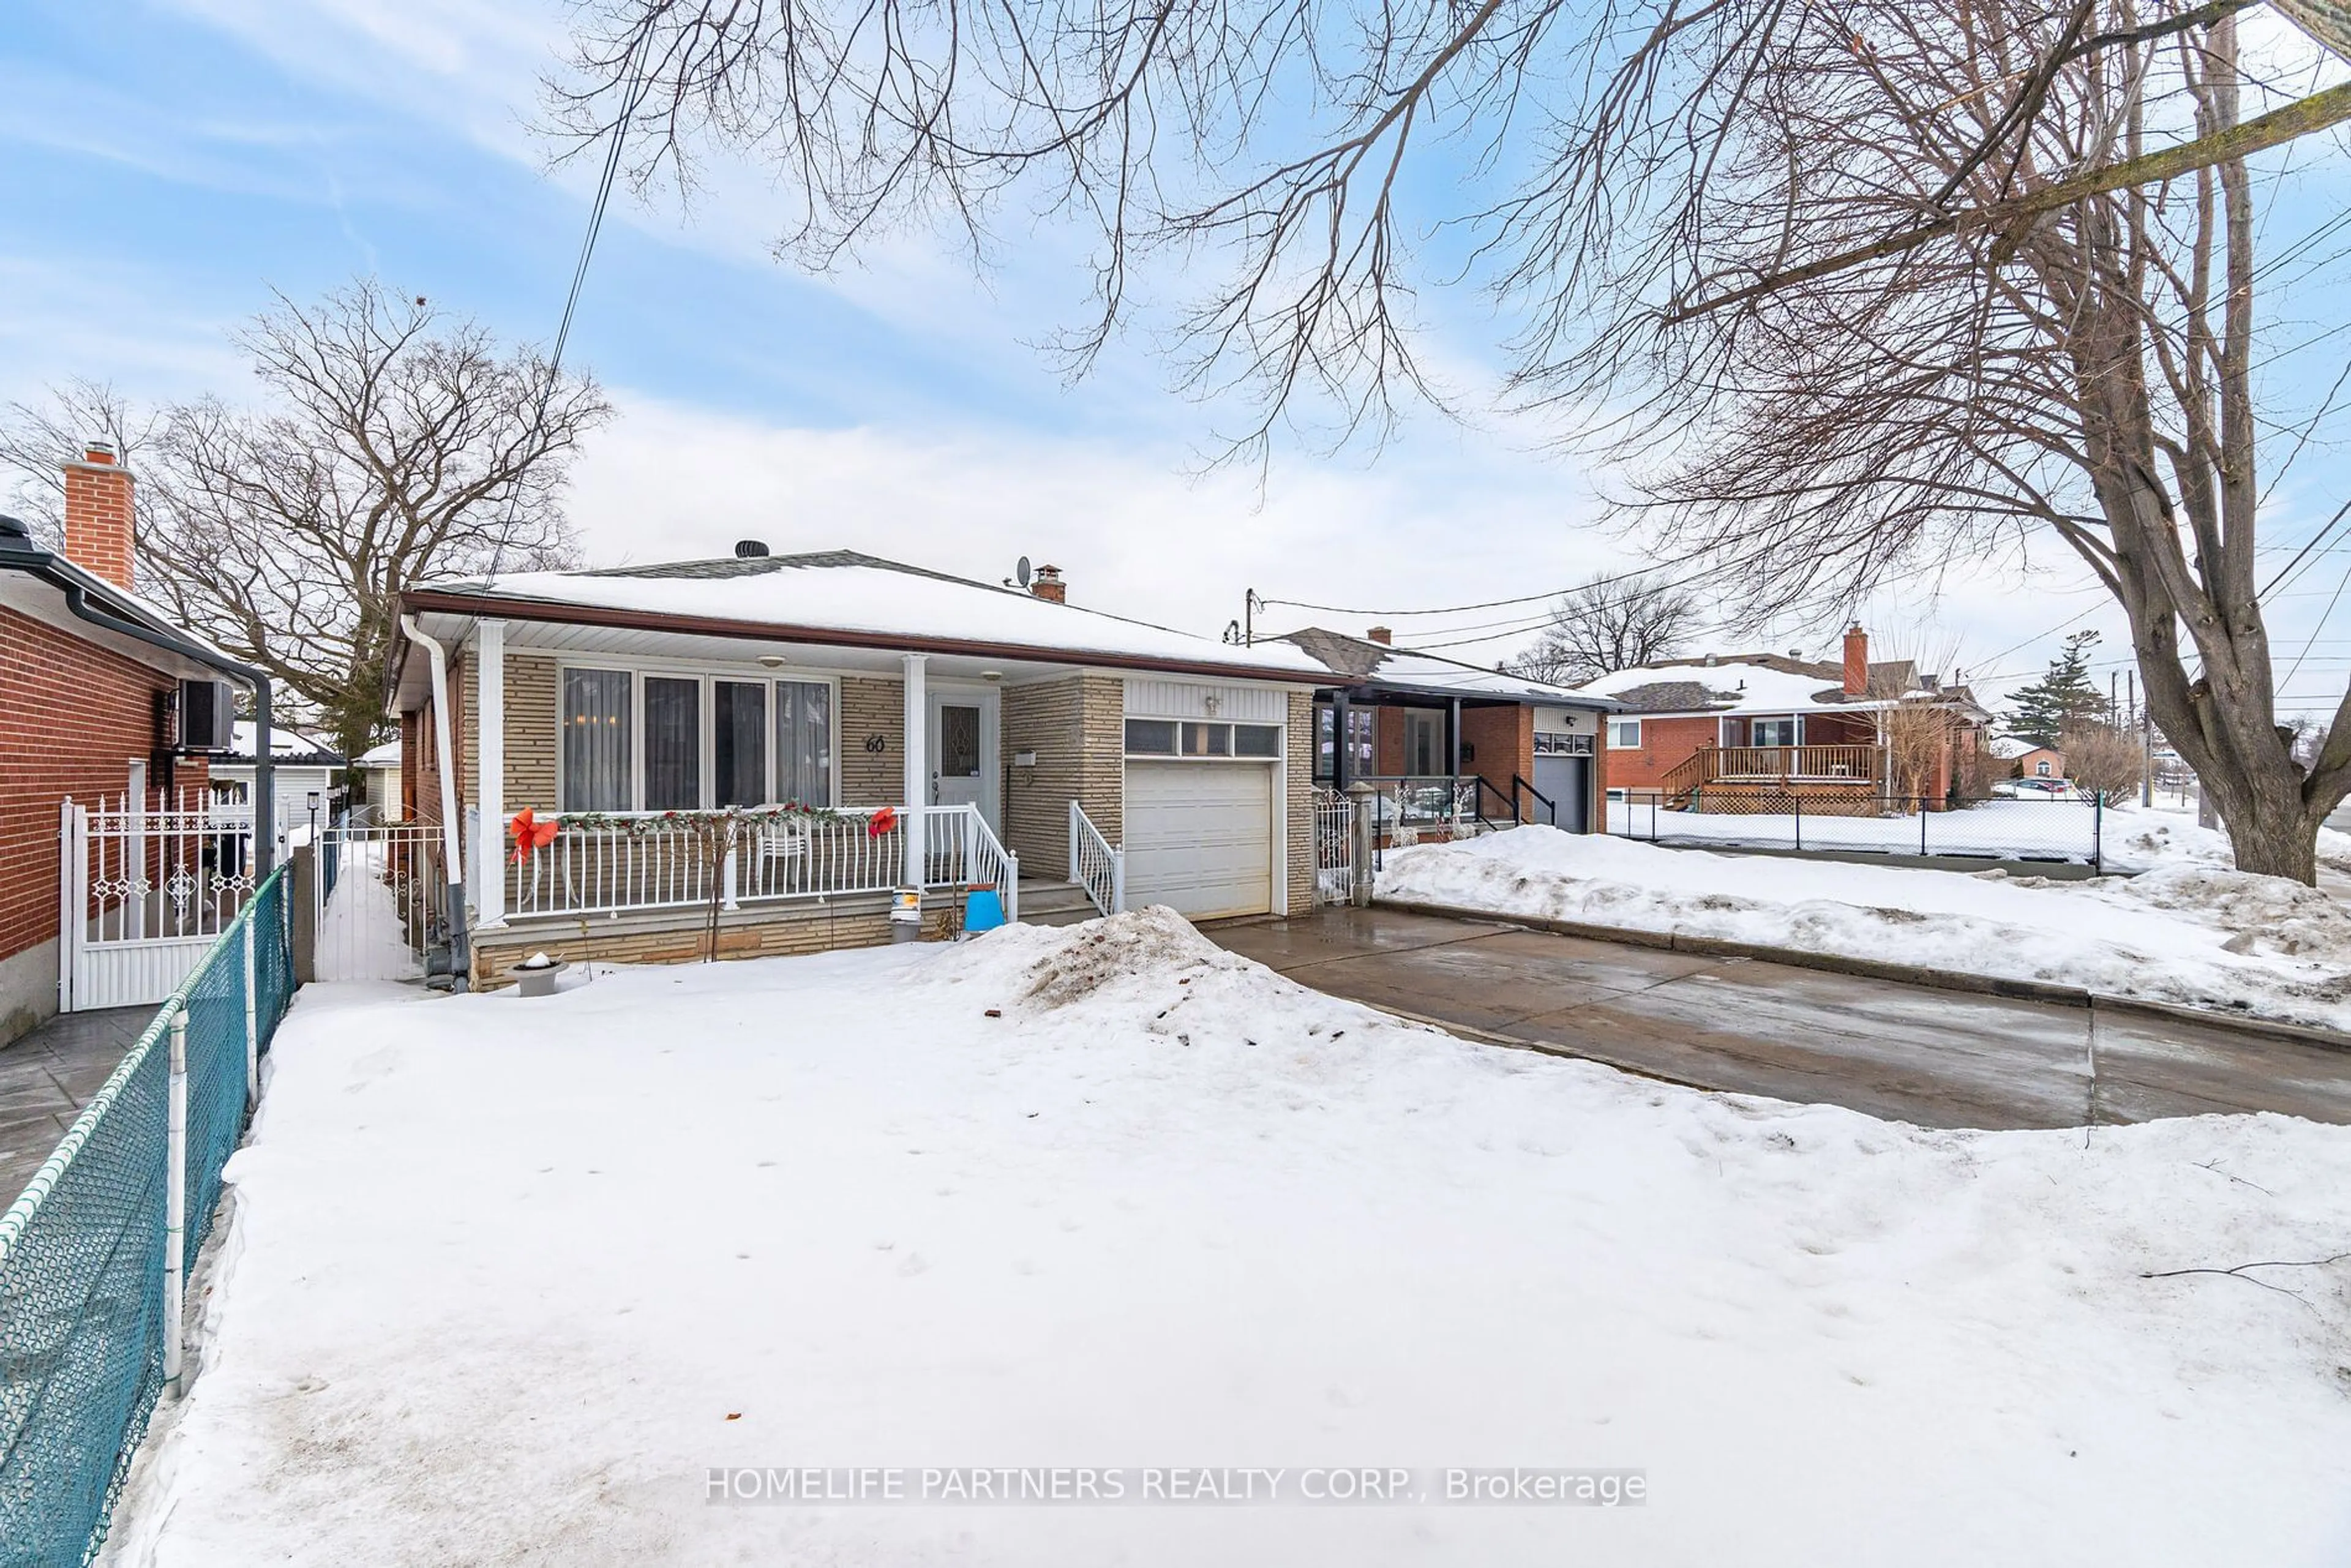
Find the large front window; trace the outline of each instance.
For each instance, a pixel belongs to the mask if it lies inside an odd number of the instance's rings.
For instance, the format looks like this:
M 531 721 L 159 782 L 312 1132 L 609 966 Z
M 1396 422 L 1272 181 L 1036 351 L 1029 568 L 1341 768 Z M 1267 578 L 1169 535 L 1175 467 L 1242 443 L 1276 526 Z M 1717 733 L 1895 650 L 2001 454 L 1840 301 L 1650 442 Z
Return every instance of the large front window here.
M 832 692 L 829 683 L 736 679 L 601 669 L 565 669 L 560 681 L 559 806 L 566 811 L 674 810 L 790 802 L 823 808 L 833 804 Z
M 577 811 L 628 810 L 633 803 L 632 678 L 626 671 L 567 670 L 563 673 L 561 727 L 564 808 Z

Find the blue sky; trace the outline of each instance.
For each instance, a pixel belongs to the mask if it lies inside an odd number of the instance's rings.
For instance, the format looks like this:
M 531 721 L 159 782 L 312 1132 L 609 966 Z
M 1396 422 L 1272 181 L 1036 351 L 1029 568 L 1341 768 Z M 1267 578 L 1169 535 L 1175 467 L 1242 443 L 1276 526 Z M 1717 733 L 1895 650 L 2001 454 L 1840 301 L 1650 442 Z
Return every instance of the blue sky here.
M 1197 472 L 1218 412 L 1175 395 L 1146 340 L 1122 344 L 1087 382 L 1070 387 L 1035 344 L 1082 314 L 1086 278 L 1051 234 L 1007 236 L 985 277 L 921 237 L 900 237 L 841 275 L 810 279 L 768 256 L 778 204 L 750 171 L 723 166 L 688 214 L 614 200 L 567 355 L 597 372 L 622 411 L 580 464 L 572 510 L 598 562 L 721 551 L 737 537 L 764 537 L 778 550 L 850 546 L 993 578 L 1022 554 L 1060 563 L 1083 601 L 1214 634 L 1252 587 L 1277 597 L 1379 609 L 1503 599 L 1640 562 L 1638 552 L 1593 527 L 1583 478 L 1510 423 L 1416 419 L 1382 453 L 1278 450 L 1266 475 Z M 0 399 L 28 398 L 62 376 L 91 375 L 143 398 L 244 390 L 246 371 L 225 335 L 277 289 L 305 298 L 368 271 L 522 339 L 551 339 L 587 215 L 590 171 L 549 169 L 527 123 L 562 24 L 556 4 L 434 0 L 17 0 L 0 39 Z M 2120 625 L 2053 543 L 2029 570 L 1960 568 L 1935 599 L 1924 585 L 1871 606 L 1870 619 L 1927 652 L 1957 643 L 1962 666 L 2030 674 L 2081 612 L 2120 649 Z M 2273 539 L 2290 539 L 2332 513 L 2351 474 L 2329 427 L 2279 488 Z M 1469 300 L 1446 298 L 1428 348 L 1437 361 L 1480 375 L 1498 331 Z M 2349 555 L 2310 571 L 2271 608 L 2288 663 L 2315 622 Z M 2322 700 L 2351 667 L 2351 593 L 2289 691 Z M 2340 150 L 2307 152 L 2294 216 L 2344 197 Z M 1769 645 L 1823 651 L 1834 626 L 1774 627 Z M 1489 629 L 1484 612 L 1421 622 L 1427 642 Z M 2338 337 L 2288 372 L 2330 382 L 2345 350 Z M 2339 293 L 2298 301 L 2313 322 L 2351 319 Z M 1275 612 L 1359 631 L 1365 616 Z M 1490 661 L 1513 646 L 1505 640 L 1460 650 Z

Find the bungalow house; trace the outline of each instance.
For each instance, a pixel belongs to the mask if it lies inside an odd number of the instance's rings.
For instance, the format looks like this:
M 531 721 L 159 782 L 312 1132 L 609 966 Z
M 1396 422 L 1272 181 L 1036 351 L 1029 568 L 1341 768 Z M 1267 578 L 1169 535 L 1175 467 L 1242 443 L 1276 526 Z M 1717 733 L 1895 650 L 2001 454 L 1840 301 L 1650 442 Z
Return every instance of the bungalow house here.
M 134 479 L 110 445 L 94 442 L 64 466 L 62 549 L 44 549 L 23 522 L 0 517 L 0 1044 L 14 1040 L 61 1010 L 152 1002 L 167 993 L 240 905 L 276 847 L 265 842 L 256 866 L 242 838 L 209 832 L 204 818 L 208 755 L 227 746 L 233 698 L 224 675 L 249 685 L 253 676 L 134 591 Z
M 1579 832 L 1605 831 L 1606 775 L 1599 729 L 1616 702 L 1426 653 L 1395 648 L 1389 628 L 1374 626 L 1363 639 L 1315 627 L 1278 638 L 1308 653 L 1330 673 L 1314 695 L 1314 780 L 1321 787 L 1342 791 L 1359 780 L 1379 790 L 1387 831 L 1472 831 L 1483 826 L 1535 822 Z
M 2059 749 L 2015 737 L 1997 737 L 1990 745 L 1991 753 L 2000 764 L 2002 777 L 2064 780 L 2065 777 L 2065 758 Z
M 278 838 L 286 841 L 297 831 L 326 826 L 333 820 L 337 775 L 346 767 L 345 758 L 320 741 L 288 728 L 273 729 L 272 747 L 277 782 L 275 789 Z M 209 770 L 211 795 L 215 810 L 224 816 L 242 815 L 251 810 L 256 758 L 256 725 L 246 719 L 234 724 L 229 747 L 211 758 Z
M 779 953 L 882 942 L 917 903 L 921 931 L 937 935 L 984 889 L 1015 917 L 1054 903 L 1087 913 L 1162 903 L 1198 919 L 1303 911 L 1312 899 L 1311 696 L 1330 673 L 1293 645 L 1230 646 L 1068 603 L 1060 572 L 1045 567 L 1025 592 L 845 550 L 777 557 L 748 540 L 729 559 L 438 583 L 403 596 L 405 643 L 395 689 L 407 816 L 442 826 L 470 903 L 471 977 L 488 985 L 530 952 L 660 961 L 700 956 L 710 920 L 721 954 Z M 753 812 L 723 852 L 710 837 L 726 807 Z
M 1881 796 L 1917 797 L 1937 807 L 1955 794 L 1980 786 L 1991 716 L 1968 693 L 1906 660 L 1872 663 L 1865 632 L 1856 623 L 1845 632 L 1841 664 L 1766 653 L 1711 655 L 1614 671 L 1578 689 L 1622 705 L 1608 722 L 1607 762 L 1611 789 L 1679 810 L 1751 810 L 1761 800 L 1801 796 L 1807 810 L 1873 810 Z

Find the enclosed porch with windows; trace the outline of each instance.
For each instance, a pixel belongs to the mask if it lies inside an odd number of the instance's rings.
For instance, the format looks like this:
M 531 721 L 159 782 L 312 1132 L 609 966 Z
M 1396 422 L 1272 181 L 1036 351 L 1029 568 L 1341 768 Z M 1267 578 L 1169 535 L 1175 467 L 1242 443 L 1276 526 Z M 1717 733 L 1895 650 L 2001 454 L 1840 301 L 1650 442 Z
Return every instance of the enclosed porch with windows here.
M 1585 831 L 1598 735 L 1592 716 L 1540 723 L 1537 709 L 1523 702 L 1358 688 L 1318 694 L 1314 705 L 1314 780 L 1318 789 L 1343 797 L 1357 783 L 1370 786 L 1379 840 L 1384 844 L 1407 843 L 1432 837 L 1464 837 L 1531 822 Z

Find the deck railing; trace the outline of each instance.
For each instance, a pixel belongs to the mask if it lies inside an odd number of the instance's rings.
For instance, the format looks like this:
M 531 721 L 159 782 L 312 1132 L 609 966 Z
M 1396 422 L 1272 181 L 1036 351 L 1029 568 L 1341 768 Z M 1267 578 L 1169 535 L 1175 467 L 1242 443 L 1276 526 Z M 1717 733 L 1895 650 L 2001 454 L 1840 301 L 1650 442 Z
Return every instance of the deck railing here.
M 925 886 L 996 886 L 1010 918 L 1016 918 L 1018 862 L 997 839 L 975 806 L 847 810 L 824 815 L 748 817 L 737 823 L 733 849 L 714 865 L 708 818 L 694 813 L 610 813 L 582 821 L 559 816 L 557 836 L 521 859 L 509 854 L 504 870 L 508 919 L 705 907 L 716 893 L 721 907 L 893 892 L 905 876 L 907 833 L 920 833 L 921 865 Z
M 1873 785 L 1882 780 L 1886 757 L 1884 749 L 1871 745 L 1837 745 L 1703 747 L 1669 770 L 1659 784 L 1668 798 L 1685 797 L 1692 789 L 1724 781 Z

